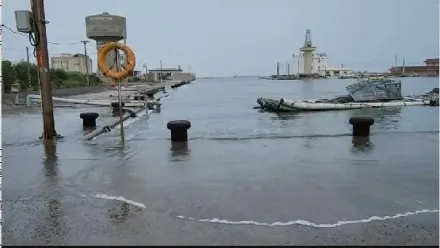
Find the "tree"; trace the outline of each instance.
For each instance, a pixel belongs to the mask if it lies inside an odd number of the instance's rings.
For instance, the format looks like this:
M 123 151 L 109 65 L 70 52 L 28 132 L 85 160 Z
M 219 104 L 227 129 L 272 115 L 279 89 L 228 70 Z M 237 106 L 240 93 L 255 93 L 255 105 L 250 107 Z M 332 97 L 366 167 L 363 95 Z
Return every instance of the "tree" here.
M 14 67 L 17 77 L 18 82 L 20 85 L 22 89 L 30 90 L 29 89 L 29 82 L 27 70 L 29 65 L 30 72 L 31 88 L 33 89 L 37 89 L 38 87 L 38 79 L 37 68 L 35 64 L 24 62 L 26 61 L 22 61 L 14 65 Z
M 5 94 L 6 93 L 10 92 L 11 89 L 11 85 L 17 80 L 17 75 L 15 71 L 14 66 L 11 62 L 7 60 L 3 60 L 2 63 L 2 78 L 4 90 Z
M 30 70 L 30 74 L 31 86 L 33 90 L 38 90 L 39 86 L 38 74 L 38 70 L 37 65 L 23 61 L 14 64 L 10 61 L 6 60 L 2 60 L 2 73 L 4 92 L 6 93 L 10 92 L 11 85 L 17 81 L 20 85 L 22 90 L 29 90 L 28 66 Z M 86 82 L 84 74 L 77 72 L 67 72 L 61 69 L 51 69 L 50 72 L 51 82 L 54 88 L 62 88 L 69 87 L 86 86 Z M 89 77 L 90 81 L 93 85 L 101 83 L 100 79 L 95 75 L 90 75 Z

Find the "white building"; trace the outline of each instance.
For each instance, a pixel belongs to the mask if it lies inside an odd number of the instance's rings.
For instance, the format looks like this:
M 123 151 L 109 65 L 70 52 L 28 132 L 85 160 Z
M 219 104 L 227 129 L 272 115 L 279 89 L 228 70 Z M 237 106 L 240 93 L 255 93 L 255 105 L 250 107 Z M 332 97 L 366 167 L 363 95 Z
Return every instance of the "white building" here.
M 328 55 L 324 53 L 314 53 L 313 56 L 312 69 L 312 73 L 315 73 L 323 76 L 332 77 L 346 76 L 350 76 L 354 74 L 353 70 L 352 70 L 348 68 L 339 68 L 331 67 L 330 64 L 330 59 Z M 304 73 L 304 67 L 303 69 L 304 61 L 302 54 L 301 53 L 297 59 L 297 68 L 296 70 L 298 74 Z
M 87 62 L 88 69 L 88 73 L 91 74 L 92 72 L 92 61 L 88 56 L 87 60 L 83 54 L 74 54 L 74 55 L 66 53 L 62 53 L 61 56 L 55 57 L 51 57 L 51 68 L 54 69 L 61 69 L 67 72 L 79 72 L 85 74 L 87 73 L 86 60 L 88 63 Z
M 184 72 L 180 68 L 166 68 L 149 70 L 148 73 L 147 77 L 148 81 L 159 82 L 163 80 L 164 81 L 194 81 L 195 79 L 195 75 L 194 73 Z
M 312 73 L 317 74 L 324 76 L 326 74 L 325 72 L 328 67 L 329 61 L 329 57 L 325 54 L 319 53 L 315 53 L 313 54 L 312 65 Z M 300 54 L 298 58 L 297 65 L 297 70 L 299 74 L 300 74 L 304 73 L 304 59 L 303 54 Z

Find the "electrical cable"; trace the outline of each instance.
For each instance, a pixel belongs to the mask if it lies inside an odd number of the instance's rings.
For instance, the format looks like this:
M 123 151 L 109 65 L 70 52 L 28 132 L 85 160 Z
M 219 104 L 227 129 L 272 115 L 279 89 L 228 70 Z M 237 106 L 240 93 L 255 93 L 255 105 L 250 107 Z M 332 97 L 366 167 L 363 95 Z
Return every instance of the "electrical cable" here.
M 73 45 L 83 43 L 80 41 L 67 43 L 53 42 L 47 41 L 48 44 L 55 45 Z M 29 35 L 28 35 L 14 31 L 13 29 L 3 24 L 1 24 L 1 26 L 7 29 L 13 33 L 17 35 L 20 35 L 25 37 L 29 37 Z M 37 40 L 34 40 L 39 36 L 30 38 L 31 40 L 32 38 L 31 45 L 36 43 L 34 42 L 37 42 Z M 0 35 L 2 31 L 2 30 L 0 27 Z

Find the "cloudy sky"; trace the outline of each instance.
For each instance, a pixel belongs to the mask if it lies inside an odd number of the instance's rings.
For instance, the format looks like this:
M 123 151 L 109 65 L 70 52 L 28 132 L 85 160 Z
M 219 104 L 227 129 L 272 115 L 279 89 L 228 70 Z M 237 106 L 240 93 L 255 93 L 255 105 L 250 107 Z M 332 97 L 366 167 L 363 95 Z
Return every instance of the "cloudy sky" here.
M 297 63 L 292 57 L 304 42 L 306 28 L 312 30 L 312 42 L 318 47 L 318 52 L 324 52 L 330 55 L 330 63 L 332 67 L 338 67 L 342 64 L 346 67 L 362 70 L 384 71 L 394 64 L 394 56 L 398 55 L 399 65 L 405 55 L 406 64 L 420 64 L 427 58 L 438 57 L 439 39 L 439 0 L 127 0 L 123 1 L 109 0 L 45 0 L 46 17 L 50 22 L 47 27 L 48 40 L 52 42 L 69 43 L 87 39 L 85 31 L 85 16 L 105 12 L 126 17 L 128 34 L 127 44 L 135 51 L 139 70 L 147 62 L 148 68 L 159 67 L 161 60 L 164 67 L 176 67 L 181 64 L 183 70 L 190 67 L 200 76 L 266 75 L 275 73 L 277 60 L 283 63 L 288 59 L 292 65 Z M 25 58 L 25 47 L 30 45 L 27 38 L 6 30 L 2 32 L 3 43 L 3 59 L 18 61 Z M 3 0 L 2 22 L 16 31 L 14 11 L 30 9 L 30 0 Z M 83 53 L 82 43 L 73 45 L 48 45 L 51 57 L 63 53 Z M 96 55 L 93 46 L 88 46 L 89 52 L 94 59 Z

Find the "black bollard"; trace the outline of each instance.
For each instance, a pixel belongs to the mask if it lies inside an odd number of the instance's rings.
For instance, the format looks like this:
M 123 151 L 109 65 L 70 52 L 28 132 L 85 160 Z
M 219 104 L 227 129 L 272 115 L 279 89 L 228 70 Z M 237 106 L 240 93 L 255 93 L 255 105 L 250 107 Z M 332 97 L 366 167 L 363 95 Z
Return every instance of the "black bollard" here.
M 156 93 L 151 93 L 151 92 L 147 94 L 147 99 L 150 100 L 154 100 L 155 99 L 154 94 Z
M 355 136 L 361 136 L 365 137 L 370 135 L 370 126 L 374 124 L 374 118 L 370 117 L 352 117 L 349 119 L 349 123 L 352 124 L 353 128 L 352 135 Z
M 90 112 L 92 113 L 82 113 L 81 112 L 80 117 L 83 121 L 83 127 L 84 129 L 91 128 L 95 128 L 96 126 L 96 120 L 99 116 L 99 114 L 94 112 Z
M 112 101 L 111 106 L 114 110 L 118 109 L 119 111 L 120 107 L 119 102 L 113 102 Z M 121 109 L 122 108 L 126 105 L 125 104 L 124 102 L 121 102 L 121 107 L 122 105 Z
M 191 126 L 190 122 L 186 120 L 174 120 L 176 121 L 171 121 L 167 123 L 167 128 L 172 131 L 171 132 L 171 141 L 174 142 L 187 142 L 188 138 L 187 131 Z

